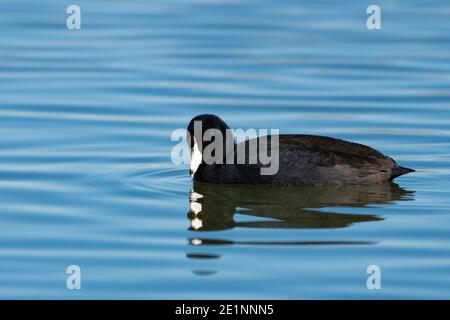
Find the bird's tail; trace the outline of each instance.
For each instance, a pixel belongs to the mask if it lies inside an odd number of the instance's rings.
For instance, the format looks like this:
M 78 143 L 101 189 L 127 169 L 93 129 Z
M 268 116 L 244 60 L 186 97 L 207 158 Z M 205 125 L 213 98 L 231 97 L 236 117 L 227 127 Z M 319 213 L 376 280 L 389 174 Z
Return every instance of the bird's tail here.
M 397 166 L 392 169 L 391 174 L 390 180 L 392 180 L 402 175 L 407 174 L 412 172 L 416 172 L 414 171 L 416 170 L 400 166 Z

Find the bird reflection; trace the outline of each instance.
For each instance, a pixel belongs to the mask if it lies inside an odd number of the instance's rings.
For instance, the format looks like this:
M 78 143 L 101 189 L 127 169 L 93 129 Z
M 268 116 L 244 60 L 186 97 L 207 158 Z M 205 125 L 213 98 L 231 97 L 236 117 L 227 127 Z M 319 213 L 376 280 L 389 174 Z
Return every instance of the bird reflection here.
M 375 221 L 379 221 L 383 219 L 375 215 L 328 212 L 325 208 L 334 207 L 363 207 L 375 204 L 385 204 L 395 201 L 412 199 L 412 192 L 403 189 L 393 183 L 369 185 L 365 186 L 355 185 L 320 187 L 291 187 L 281 188 L 262 186 L 247 186 L 195 183 L 194 188 L 190 194 L 190 209 L 188 216 L 190 223 L 190 231 L 213 231 L 224 230 L 238 227 L 247 228 L 344 228 L 356 223 Z M 251 218 L 246 221 L 236 221 L 235 217 L 238 213 Z
M 372 244 L 374 241 L 355 241 L 349 240 L 329 241 L 241 241 L 230 239 L 215 239 L 210 237 L 204 238 L 199 235 L 204 231 L 217 231 L 235 228 L 292 229 L 318 229 L 345 228 L 357 223 L 382 221 L 382 217 L 371 214 L 341 213 L 332 212 L 332 208 L 340 207 L 345 208 L 355 208 L 378 204 L 385 204 L 397 201 L 413 200 L 413 192 L 404 190 L 395 183 L 391 183 L 368 185 L 353 185 L 318 187 L 287 187 L 283 188 L 266 186 L 225 185 L 211 184 L 196 182 L 189 196 L 190 208 L 188 218 L 190 223 L 189 230 L 199 232 L 197 236 L 187 240 L 193 246 L 242 245 L 295 245 L 300 246 L 323 245 L 353 245 Z M 219 259 L 220 255 L 205 254 L 201 255 L 188 253 L 187 257 L 191 259 Z M 192 271 L 196 274 L 205 274 L 205 272 Z

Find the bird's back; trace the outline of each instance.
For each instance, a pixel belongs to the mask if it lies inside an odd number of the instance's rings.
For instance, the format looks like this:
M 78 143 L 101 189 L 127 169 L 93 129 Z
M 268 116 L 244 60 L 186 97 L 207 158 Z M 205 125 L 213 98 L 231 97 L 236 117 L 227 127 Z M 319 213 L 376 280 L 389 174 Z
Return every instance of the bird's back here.
M 369 184 L 391 180 L 393 168 L 398 167 L 394 161 L 373 148 L 360 144 L 329 137 L 309 135 L 278 135 L 279 169 L 275 175 L 262 176 L 257 168 L 261 168 L 261 163 L 251 169 L 251 166 L 243 166 L 241 172 L 251 183 L 259 183 L 277 185 L 325 185 L 348 184 Z M 247 150 L 251 150 L 251 141 L 246 141 Z M 269 151 L 271 139 L 268 139 Z

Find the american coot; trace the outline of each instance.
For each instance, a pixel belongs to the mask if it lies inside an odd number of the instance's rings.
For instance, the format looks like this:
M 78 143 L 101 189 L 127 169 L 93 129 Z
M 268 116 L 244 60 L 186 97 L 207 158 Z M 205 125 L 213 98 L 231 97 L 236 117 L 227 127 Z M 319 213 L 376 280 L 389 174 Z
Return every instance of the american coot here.
M 250 162 L 252 150 L 252 146 L 257 146 L 262 138 L 260 137 L 248 140 L 237 144 L 231 139 L 231 145 L 228 139 L 231 133 L 227 124 L 217 116 L 209 114 L 204 114 L 193 117 L 188 126 L 189 140 L 191 151 L 191 158 L 190 173 L 195 181 L 223 184 L 257 184 L 287 186 L 316 185 L 367 184 L 379 183 L 392 180 L 397 177 L 415 170 L 398 166 L 393 159 L 368 146 L 324 136 L 284 134 L 267 137 L 267 150 L 277 150 L 278 154 L 270 154 L 277 156 L 276 163 L 278 169 L 275 174 L 261 174 L 261 169 L 268 166 L 266 162 L 262 162 L 258 159 L 256 163 Z M 223 149 L 220 156 L 224 160 L 213 163 L 205 161 L 204 152 L 215 139 L 220 136 L 205 139 L 205 134 L 211 128 L 221 132 Z M 237 150 L 245 150 L 245 163 L 237 161 Z M 199 124 L 201 125 L 201 130 L 194 130 Z M 227 161 L 231 155 L 234 162 Z

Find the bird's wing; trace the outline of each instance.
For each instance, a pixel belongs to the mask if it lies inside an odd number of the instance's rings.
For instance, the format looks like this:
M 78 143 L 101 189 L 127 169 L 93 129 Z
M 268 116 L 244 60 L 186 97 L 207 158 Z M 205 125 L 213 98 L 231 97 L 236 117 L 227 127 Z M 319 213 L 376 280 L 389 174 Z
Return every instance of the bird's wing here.
M 355 167 L 362 167 L 369 165 L 379 164 L 393 161 L 378 151 L 370 147 L 360 144 L 324 136 L 304 135 L 280 135 L 279 139 L 281 148 L 291 148 L 295 150 L 299 150 L 317 155 L 313 159 L 318 159 L 320 163 L 315 163 L 326 166 L 345 165 L 349 165 Z

